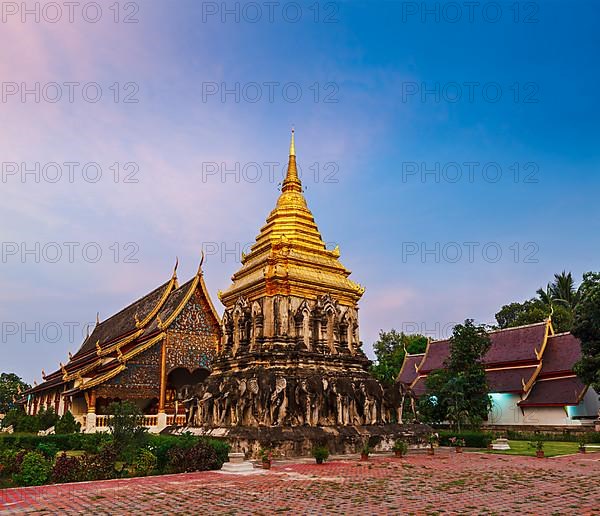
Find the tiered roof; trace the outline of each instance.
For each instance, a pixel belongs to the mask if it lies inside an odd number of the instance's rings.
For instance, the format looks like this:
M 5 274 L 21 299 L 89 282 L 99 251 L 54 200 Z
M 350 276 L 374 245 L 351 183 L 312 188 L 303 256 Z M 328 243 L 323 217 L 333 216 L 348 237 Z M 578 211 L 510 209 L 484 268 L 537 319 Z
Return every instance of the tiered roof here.
M 539 323 L 489 332 L 491 346 L 484 358 L 487 382 L 491 392 L 519 394 L 525 399 L 518 404 L 522 406 L 545 406 L 578 404 L 585 392 L 585 387 L 573 372 L 573 365 L 581 356 L 580 342 L 569 333 L 555 335 L 550 319 Z M 425 381 L 428 375 L 434 370 L 442 368 L 450 352 L 450 339 L 429 342 L 425 353 L 421 355 L 407 355 L 398 377 L 399 381 L 411 386 L 416 395 L 423 395 L 426 391 Z
M 309 299 L 316 299 L 319 295 L 335 293 L 336 299 L 343 305 L 354 306 L 358 301 L 364 292 L 364 288 L 349 279 L 350 271 L 339 262 L 340 251 L 338 247 L 332 250 L 327 249 L 303 194 L 302 185 L 297 172 L 294 134 L 292 130 L 288 168 L 276 206 L 271 212 L 247 255 L 242 255 L 242 267 L 232 277 L 232 284 L 223 292 L 219 292 L 219 297 L 226 308 L 231 308 L 242 294 L 250 301 L 263 296 L 284 295 L 294 295 Z
M 117 313 L 102 322 L 98 320 L 91 334 L 87 336 L 78 351 L 72 355 L 66 365 L 61 364 L 59 369 L 44 377 L 44 382 L 25 392 L 25 395 L 51 390 L 69 384 L 71 388 L 62 394 L 69 395 L 100 385 L 126 369 L 127 361 L 161 341 L 166 336 L 165 332 L 193 295 L 197 288 L 200 288 L 211 309 L 217 324 L 220 319 L 209 297 L 203 278 L 201 267 L 193 278 L 181 286 L 177 283 L 176 265 L 169 280 Z
M 578 405 L 585 394 L 587 388 L 573 372 L 573 366 L 581 357 L 581 348 L 579 340 L 569 333 L 562 333 L 550 337 L 543 358 L 543 365 L 536 381 L 527 398 L 518 403 L 520 407 Z

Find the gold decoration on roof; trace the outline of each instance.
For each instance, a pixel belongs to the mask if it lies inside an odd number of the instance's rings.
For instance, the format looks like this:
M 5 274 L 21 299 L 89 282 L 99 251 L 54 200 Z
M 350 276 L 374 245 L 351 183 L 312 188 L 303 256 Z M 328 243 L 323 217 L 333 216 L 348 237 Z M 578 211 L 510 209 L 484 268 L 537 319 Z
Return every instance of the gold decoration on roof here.
M 340 304 L 354 307 L 364 292 L 364 288 L 349 279 L 350 271 L 339 262 L 339 246 L 332 250 L 327 249 L 304 197 L 296 163 L 295 132 L 291 135 L 289 161 L 287 171 L 276 206 L 271 212 L 250 250 L 244 257 L 241 269 L 233 275 L 230 287 L 219 294 L 219 298 L 227 308 L 232 307 L 238 297 L 243 295 L 251 301 L 265 295 L 292 295 L 312 299 L 328 293 L 334 294 Z
M 102 351 L 102 349 L 99 343 L 99 340 L 98 340 L 95 345 L 96 349 L 96 352 L 98 356 L 100 356 Z

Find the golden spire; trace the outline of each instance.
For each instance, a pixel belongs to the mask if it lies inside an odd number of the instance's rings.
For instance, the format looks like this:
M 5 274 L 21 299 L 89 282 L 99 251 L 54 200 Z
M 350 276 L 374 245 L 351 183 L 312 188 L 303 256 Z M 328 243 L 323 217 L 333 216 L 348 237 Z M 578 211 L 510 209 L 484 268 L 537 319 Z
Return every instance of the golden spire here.
M 333 250 L 327 249 L 305 199 L 296 165 L 295 132 L 292 129 L 289 151 L 289 161 L 287 171 L 276 206 L 269 215 L 249 253 L 243 255 L 242 268 L 232 277 L 233 283 L 227 290 L 219 293 L 219 298 L 227 308 L 231 308 L 241 294 L 255 299 L 262 295 L 273 295 L 278 294 L 299 296 L 314 299 L 318 296 L 327 293 L 335 293 L 336 300 L 347 306 L 354 306 L 364 292 L 364 288 L 348 278 L 350 272 L 339 261 L 340 252 L 338 246 Z M 255 272 L 262 271 L 262 275 Z
M 286 177 L 282 185 L 282 192 L 293 192 L 302 193 L 302 186 L 298 176 L 296 164 L 295 142 L 294 129 L 292 129 L 290 145 L 288 168 L 287 170 Z

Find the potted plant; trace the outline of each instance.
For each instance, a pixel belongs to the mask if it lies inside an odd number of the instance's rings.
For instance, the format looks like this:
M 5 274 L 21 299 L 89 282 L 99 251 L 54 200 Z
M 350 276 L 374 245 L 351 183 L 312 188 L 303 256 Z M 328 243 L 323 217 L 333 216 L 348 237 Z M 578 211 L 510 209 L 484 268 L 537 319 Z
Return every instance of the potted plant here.
M 582 453 L 586 453 L 586 449 L 587 439 L 585 434 L 582 434 L 579 439 L 579 452 Z
M 392 449 L 393 450 L 396 457 L 401 457 L 407 454 L 408 446 L 406 442 L 400 439 L 399 439 L 395 441 L 395 442 Z
M 368 460 L 371 450 L 369 445 L 368 440 L 364 442 L 360 454 L 361 452 L 361 460 L 364 461 Z
M 535 448 L 536 452 L 536 457 L 539 458 L 544 458 L 544 441 L 540 439 L 537 440 L 537 441 L 529 443 L 530 447 L 531 447 Z
M 329 451 L 327 447 L 325 446 L 316 446 L 313 450 L 313 455 L 316 460 L 317 465 L 318 464 L 323 464 L 323 463 L 329 456 Z
M 456 453 L 462 453 L 462 450 L 465 446 L 465 439 L 463 438 L 456 437 L 452 437 L 449 439 L 450 445 L 454 447 Z
M 428 441 L 428 445 L 427 452 L 430 455 L 434 455 L 435 452 L 434 447 L 438 442 L 439 438 L 438 434 L 434 433 L 430 434 L 427 441 Z
M 268 449 L 261 449 L 260 451 L 260 455 L 262 466 L 263 469 L 267 469 L 267 470 L 271 468 L 272 454 L 271 450 L 267 448 Z

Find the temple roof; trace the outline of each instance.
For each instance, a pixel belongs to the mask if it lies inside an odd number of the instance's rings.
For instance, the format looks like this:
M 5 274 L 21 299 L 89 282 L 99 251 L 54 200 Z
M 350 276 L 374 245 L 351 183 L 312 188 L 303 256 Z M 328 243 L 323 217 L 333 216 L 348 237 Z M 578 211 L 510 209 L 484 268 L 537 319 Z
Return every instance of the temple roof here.
M 576 375 L 571 375 L 566 377 L 545 379 L 538 379 L 535 383 L 528 397 L 517 404 L 521 407 L 548 406 L 560 406 L 575 405 L 579 404 L 585 393 L 587 388 Z
M 419 354 L 406 354 L 405 359 L 400 370 L 398 375 L 397 380 L 405 384 L 410 384 L 416 379 L 417 375 L 417 368 L 423 359 L 425 353 Z
M 427 374 L 432 371 L 443 368 L 444 362 L 448 357 L 450 348 L 450 341 L 448 340 L 433 341 L 429 342 L 422 361 L 418 367 L 419 374 Z
M 144 320 L 155 313 L 164 303 L 167 297 L 175 285 L 175 280 L 172 278 L 136 301 L 107 319 L 97 324 L 91 334 L 85 340 L 80 348 L 74 356 L 75 359 L 80 357 L 87 352 L 95 350 L 97 342 L 102 347 L 126 335 L 134 332 L 144 325 Z
M 483 361 L 487 365 L 495 365 L 511 363 L 532 362 L 538 362 L 537 354 L 542 348 L 547 330 L 548 321 L 543 321 L 539 323 L 489 332 L 491 343 L 490 348 Z
M 529 394 L 537 379 L 554 378 L 573 374 L 572 369 L 575 362 L 579 359 L 581 354 L 579 341 L 569 333 L 554 335 L 551 320 L 549 319 L 540 323 L 494 331 L 489 333 L 491 343 L 490 348 L 484 358 L 487 382 L 491 392 Z M 425 382 L 428 374 L 437 369 L 443 368 L 444 363 L 450 352 L 450 339 L 430 342 L 420 363 L 417 367 L 418 371 L 415 376 L 409 373 L 417 361 L 413 356 L 407 355 L 397 380 L 411 385 L 417 396 L 426 392 Z
M 267 295 L 293 295 L 313 299 L 320 295 L 331 294 L 342 304 L 354 306 L 364 292 L 363 288 L 349 279 L 350 271 L 339 262 L 339 249 L 328 250 L 304 198 L 301 183 L 297 173 L 294 135 L 292 131 L 288 168 L 276 206 L 269 215 L 248 255 L 242 255 L 242 268 L 232 276 L 232 285 L 218 296 L 228 309 L 234 304 L 239 296 L 244 296 L 250 300 Z
M 161 341 L 165 335 L 165 331 L 180 313 L 196 290 L 200 289 L 209 306 L 216 325 L 219 326 L 219 317 L 209 297 L 200 267 L 195 277 L 178 287 L 175 267 L 171 279 L 109 318 L 97 324 L 91 335 L 87 337 L 77 353 L 71 357 L 68 363 L 46 377 L 44 383 L 34 387 L 25 393 L 34 393 L 54 388 L 73 381 L 72 387 L 64 394 L 70 394 L 96 386 L 114 377 L 125 369 L 127 361 Z
M 581 348 L 580 341 L 570 333 L 563 333 L 549 337 L 546 349 L 543 356 L 543 365 L 540 373 L 540 377 L 557 376 L 564 374 L 571 374 L 572 370 L 573 364 L 580 360 L 581 356 Z
M 490 392 L 501 393 L 520 393 L 529 389 L 539 371 L 539 366 L 534 365 L 530 366 L 493 369 L 486 369 L 486 378 Z

